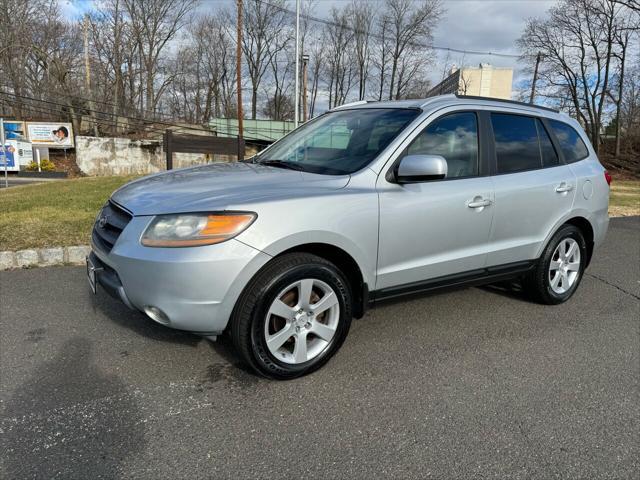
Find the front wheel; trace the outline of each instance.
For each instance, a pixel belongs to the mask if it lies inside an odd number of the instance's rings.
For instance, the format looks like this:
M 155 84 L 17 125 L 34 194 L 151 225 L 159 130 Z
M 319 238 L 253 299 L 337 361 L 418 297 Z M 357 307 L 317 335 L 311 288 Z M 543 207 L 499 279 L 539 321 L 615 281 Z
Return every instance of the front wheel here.
M 573 225 L 564 225 L 551 239 L 542 254 L 533 271 L 525 280 L 525 288 L 533 299 L 543 304 L 558 304 L 566 301 L 573 295 L 581 280 L 586 266 L 587 254 L 586 243 L 581 231 Z
M 250 366 L 262 375 L 277 379 L 290 379 L 312 372 L 326 363 L 342 344 L 349 330 L 351 319 L 351 294 L 348 282 L 337 267 L 321 257 L 304 253 L 291 253 L 275 259 L 252 280 L 239 300 L 231 321 L 231 334 L 235 347 Z

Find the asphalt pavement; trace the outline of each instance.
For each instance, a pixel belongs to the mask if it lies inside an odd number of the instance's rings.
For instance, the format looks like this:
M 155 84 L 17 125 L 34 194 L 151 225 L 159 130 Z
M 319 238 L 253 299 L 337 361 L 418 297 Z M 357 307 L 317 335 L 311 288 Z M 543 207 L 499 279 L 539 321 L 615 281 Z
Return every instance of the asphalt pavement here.
M 350 478 L 639 478 L 640 464 L 640 218 L 612 219 L 607 240 L 595 256 L 577 293 L 568 303 L 554 307 L 531 304 L 518 292 L 502 286 L 460 289 L 383 305 L 353 323 L 349 338 L 333 360 L 313 375 L 286 383 L 260 379 L 240 366 L 226 339 L 216 343 L 159 326 L 101 293 L 91 294 L 82 267 L 59 267 L 0 272 L 0 479 L 42 478 Z
M 4 172 L 0 169 L 0 190 L 7 187 L 11 187 L 28 185 L 48 182 L 55 181 L 59 181 L 60 179 L 41 178 L 25 177 L 19 177 L 14 174 L 9 175 L 5 181 Z

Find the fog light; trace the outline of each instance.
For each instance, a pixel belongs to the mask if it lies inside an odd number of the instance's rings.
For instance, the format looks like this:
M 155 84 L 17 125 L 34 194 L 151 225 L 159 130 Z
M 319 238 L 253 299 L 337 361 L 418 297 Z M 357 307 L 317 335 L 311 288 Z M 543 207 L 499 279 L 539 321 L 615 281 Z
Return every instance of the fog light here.
M 144 309 L 145 313 L 153 320 L 158 323 L 165 325 L 169 325 L 170 321 L 167 315 L 160 309 L 154 306 L 146 306 Z

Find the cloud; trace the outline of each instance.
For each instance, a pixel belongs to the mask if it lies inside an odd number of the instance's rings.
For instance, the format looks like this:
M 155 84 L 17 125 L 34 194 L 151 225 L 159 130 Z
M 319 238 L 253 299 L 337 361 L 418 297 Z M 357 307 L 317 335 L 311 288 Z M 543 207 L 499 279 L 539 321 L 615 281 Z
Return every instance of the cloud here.
M 94 0 L 57 0 L 61 15 L 65 18 L 69 20 L 76 20 L 81 17 L 87 12 L 93 9 L 94 5 Z
M 434 44 L 468 50 L 483 51 L 499 53 L 519 54 L 515 42 L 521 36 L 528 18 L 545 16 L 549 8 L 558 2 L 551 0 L 465 0 L 456 1 L 450 0 L 444 2 L 446 13 L 434 33 Z M 472 55 L 450 54 L 449 61 L 457 64 L 474 65 L 481 63 L 489 63 L 495 66 L 514 68 L 514 86 L 523 80 L 523 66 L 516 58 L 507 58 L 488 55 Z M 440 52 L 436 64 L 442 69 L 448 54 Z M 442 75 L 442 71 L 433 73 L 432 81 L 438 82 Z

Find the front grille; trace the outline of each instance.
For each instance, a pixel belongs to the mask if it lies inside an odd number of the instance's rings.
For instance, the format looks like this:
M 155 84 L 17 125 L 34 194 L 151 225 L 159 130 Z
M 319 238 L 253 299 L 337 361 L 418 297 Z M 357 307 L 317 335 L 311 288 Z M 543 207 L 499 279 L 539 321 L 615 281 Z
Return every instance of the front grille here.
M 92 240 L 96 247 L 105 252 L 109 253 L 120 235 L 126 226 L 130 221 L 132 217 L 130 214 L 109 200 L 102 209 L 94 225 L 92 233 Z

